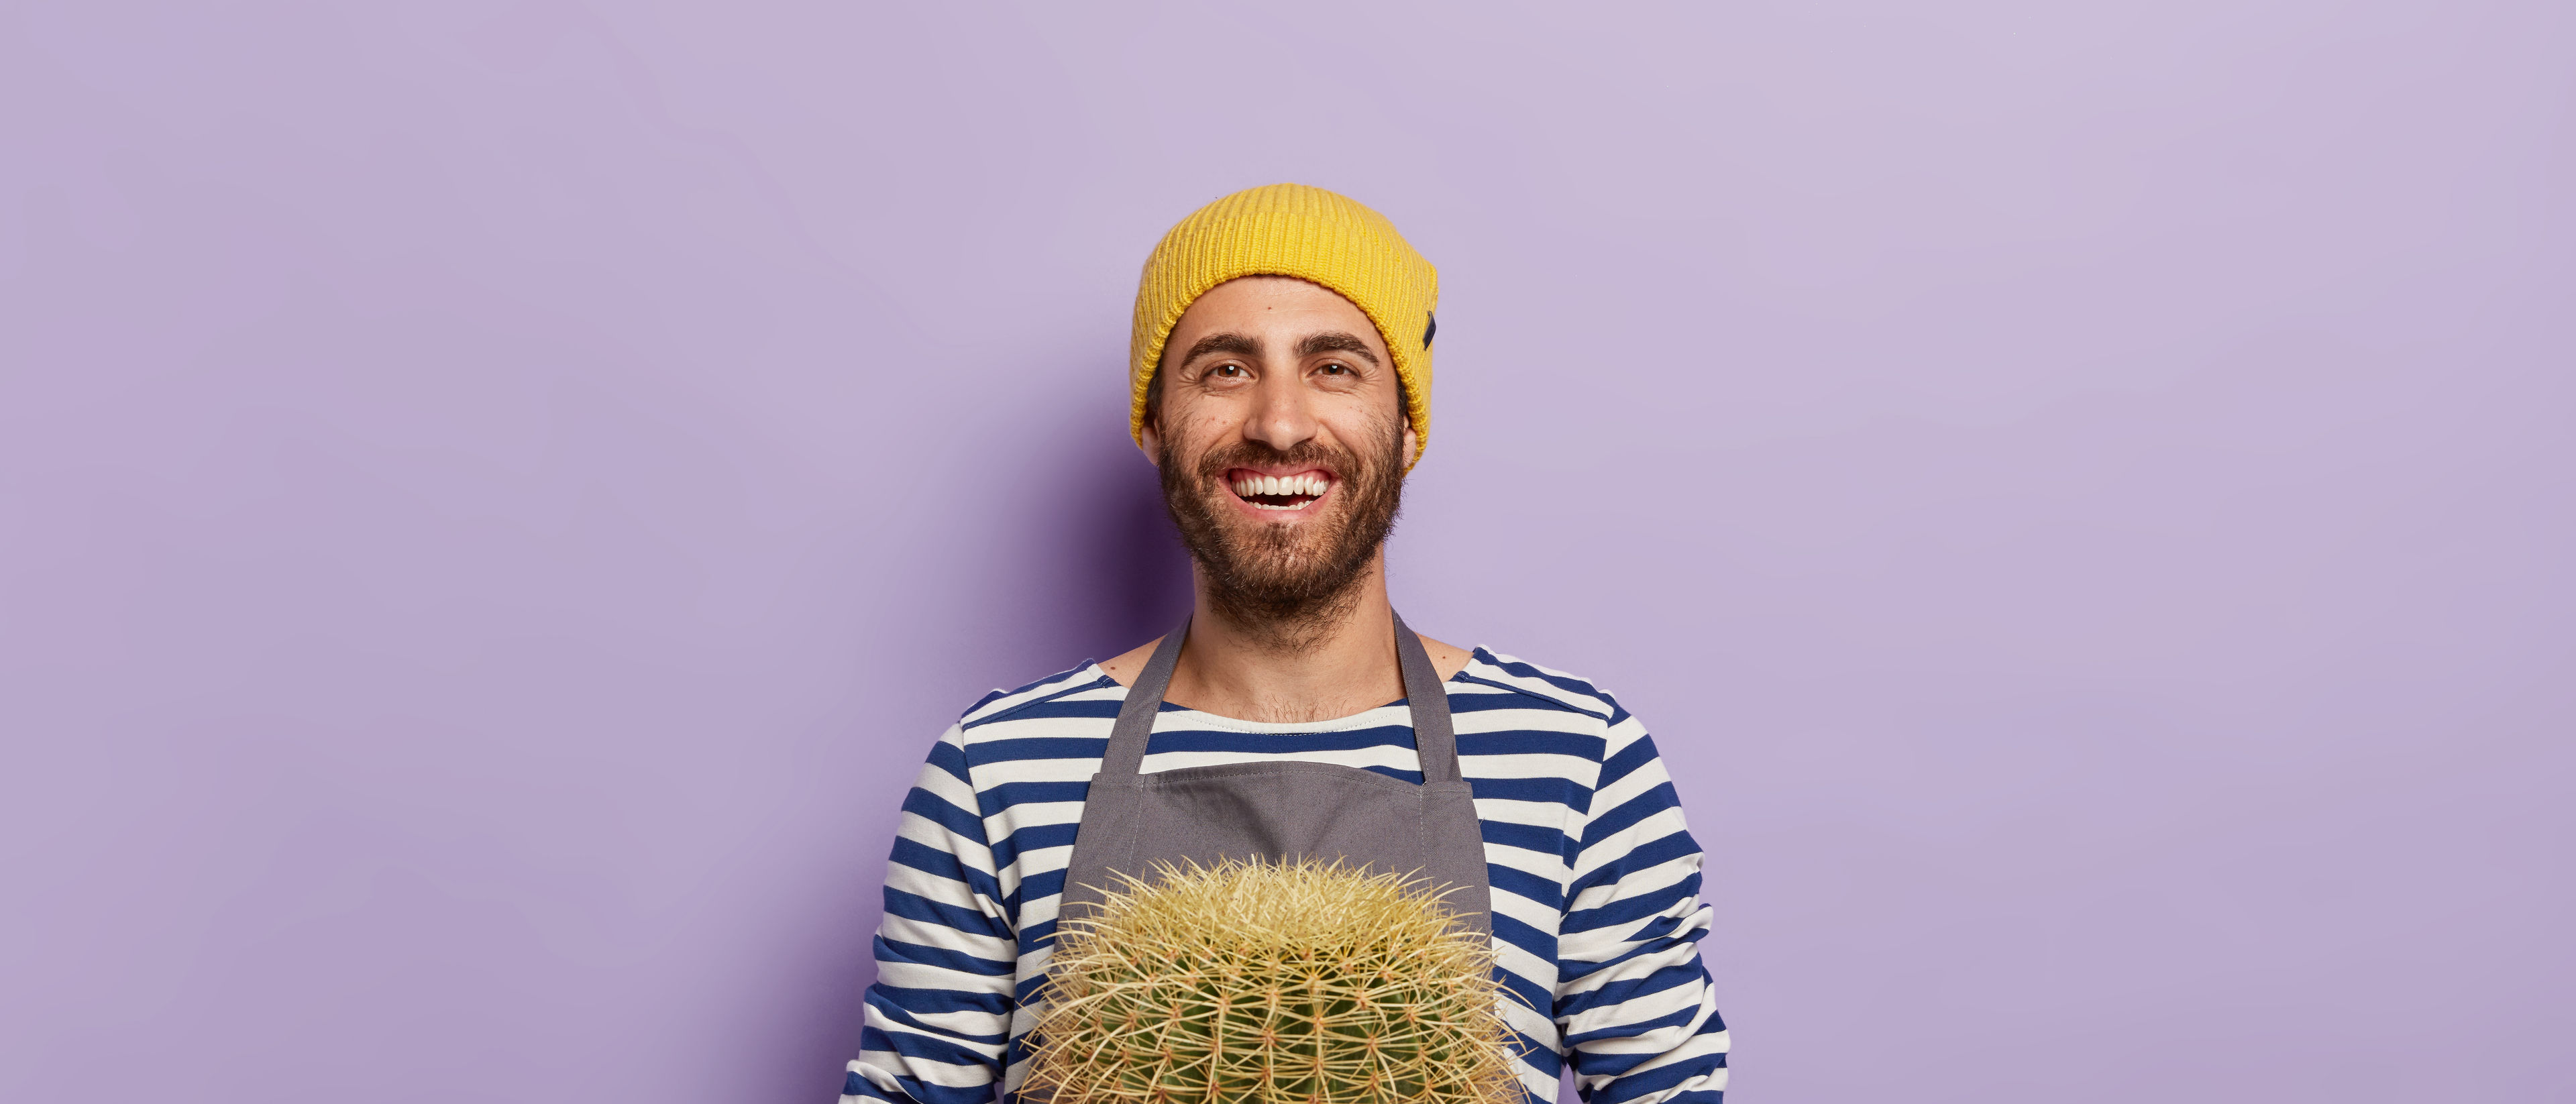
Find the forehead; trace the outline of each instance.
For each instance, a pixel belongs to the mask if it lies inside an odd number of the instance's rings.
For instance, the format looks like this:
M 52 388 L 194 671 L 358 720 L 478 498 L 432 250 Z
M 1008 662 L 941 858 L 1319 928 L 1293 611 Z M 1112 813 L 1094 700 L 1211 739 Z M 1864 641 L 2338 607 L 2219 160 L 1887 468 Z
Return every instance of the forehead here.
M 1195 299 L 1175 326 L 1170 345 L 1184 348 L 1198 335 L 1221 332 L 1285 335 L 1332 331 L 1353 333 L 1372 346 L 1383 350 L 1383 339 L 1365 313 L 1343 295 L 1317 284 L 1286 276 L 1247 276 L 1224 282 Z

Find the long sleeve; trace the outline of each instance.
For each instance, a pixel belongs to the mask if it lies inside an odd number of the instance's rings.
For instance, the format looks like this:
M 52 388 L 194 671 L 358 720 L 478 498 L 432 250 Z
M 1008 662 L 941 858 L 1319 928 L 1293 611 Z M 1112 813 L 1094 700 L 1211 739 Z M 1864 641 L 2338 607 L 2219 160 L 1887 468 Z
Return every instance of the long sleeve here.
M 1006 1051 L 1017 946 L 965 755 L 962 728 L 952 726 L 933 749 L 905 803 L 884 889 L 884 914 L 873 945 L 879 975 L 867 994 L 861 1056 L 849 1066 L 841 1101 L 892 1101 L 896 1104 L 981 1104 L 992 1099 Z
M 1613 704 L 1604 763 L 1571 876 L 1559 941 L 1560 975 L 1553 1008 L 1581 1094 L 1591 1104 L 1718 1104 L 1726 1084 L 1728 1039 L 1697 944 L 1710 927 L 1710 910 L 1699 901 L 1703 852 L 1690 835 L 1669 777 L 1644 726 Z

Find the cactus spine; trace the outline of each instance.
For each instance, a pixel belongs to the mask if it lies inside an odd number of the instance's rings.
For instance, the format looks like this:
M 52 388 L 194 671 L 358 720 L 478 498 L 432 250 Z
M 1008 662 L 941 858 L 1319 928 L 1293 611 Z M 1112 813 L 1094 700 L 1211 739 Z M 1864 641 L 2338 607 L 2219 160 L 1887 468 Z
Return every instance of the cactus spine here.
M 1228 862 L 1211 867 L 1157 868 L 1151 881 L 1124 878 L 1098 911 L 1060 930 L 1025 1092 L 1054 1104 L 1518 1104 L 1525 1095 L 1515 1075 L 1518 1055 L 1496 1009 L 1500 996 L 1489 938 L 1453 927 L 1450 912 L 1399 874 L 1373 875 L 1310 862 Z

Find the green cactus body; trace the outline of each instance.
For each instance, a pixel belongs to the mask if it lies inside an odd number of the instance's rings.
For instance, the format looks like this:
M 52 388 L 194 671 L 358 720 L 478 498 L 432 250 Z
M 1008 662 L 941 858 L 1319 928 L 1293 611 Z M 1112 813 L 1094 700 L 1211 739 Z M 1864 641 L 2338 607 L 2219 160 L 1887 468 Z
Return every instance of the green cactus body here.
M 1040 1016 L 1026 1093 L 1057 1104 L 1513 1104 L 1524 1098 L 1514 1072 L 1518 1057 L 1496 1009 L 1500 996 L 1489 938 L 1457 928 L 1448 909 L 1398 874 L 1368 875 L 1333 864 L 1228 862 L 1212 867 L 1159 868 L 1150 881 L 1127 880 L 1089 917 L 1067 922 L 1057 941 L 1046 1005 Z

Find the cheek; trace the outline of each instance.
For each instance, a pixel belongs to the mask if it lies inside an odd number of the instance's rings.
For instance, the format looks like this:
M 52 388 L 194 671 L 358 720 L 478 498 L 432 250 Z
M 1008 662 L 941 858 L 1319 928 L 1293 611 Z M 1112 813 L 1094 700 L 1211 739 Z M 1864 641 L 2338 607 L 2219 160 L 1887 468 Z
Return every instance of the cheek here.
M 1226 420 L 1220 412 L 1201 410 L 1176 412 L 1165 420 L 1168 455 L 1184 471 L 1194 470 L 1210 451 L 1224 442 L 1227 434 Z
M 1177 412 L 1170 422 L 1179 434 L 1178 439 L 1189 453 L 1195 454 L 1233 434 L 1238 428 L 1239 417 L 1222 403 L 1197 402 Z
M 1401 410 L 1380 410 L 1374 402 L 1363 406 L 1357 405 L 1326 421 L 1328 429 L 1339 443 L 1356 451 L 1382 451 L 1400 439 L 1405 423 Z

